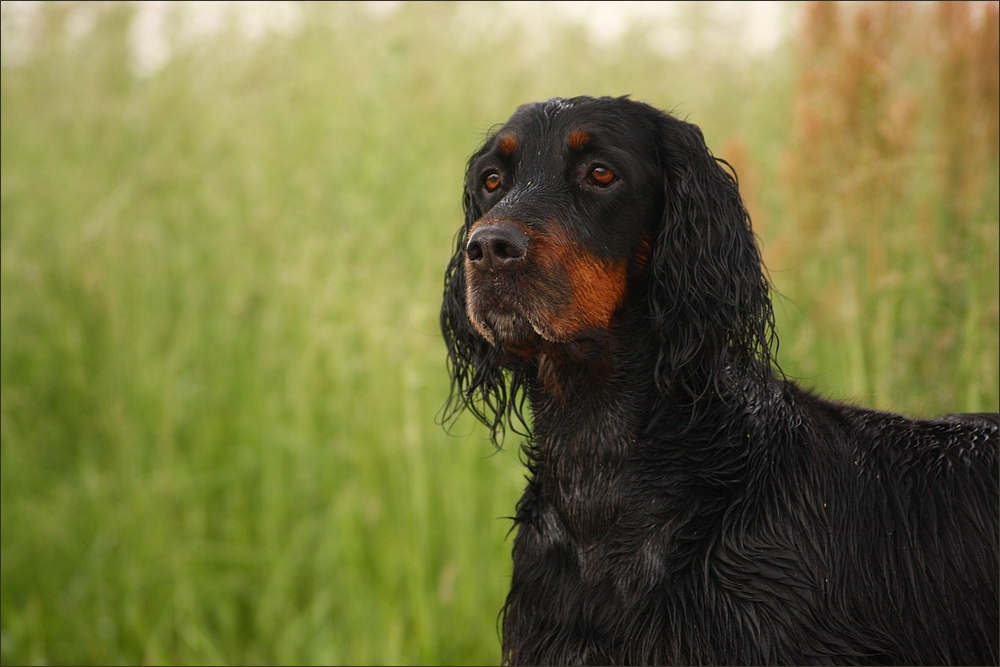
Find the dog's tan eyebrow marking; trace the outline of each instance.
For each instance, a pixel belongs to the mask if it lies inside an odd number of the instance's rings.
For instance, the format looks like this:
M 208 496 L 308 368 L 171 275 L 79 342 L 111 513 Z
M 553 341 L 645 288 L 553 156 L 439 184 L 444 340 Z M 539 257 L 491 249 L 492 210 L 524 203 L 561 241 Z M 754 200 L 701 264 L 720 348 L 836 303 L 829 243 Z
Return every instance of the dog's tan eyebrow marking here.
M 577 129 L 572 131 L 569 137 L 568 143 L 571 148 L 577 150 L 582 148 L 591 141 L 591 135 L 583 130 Z
M 509 157 L 516 149 L 518 145 L 517 139 L 511 135 L 504 135 L 499 138 L 497 145 L 500 151 L 504 156 Z

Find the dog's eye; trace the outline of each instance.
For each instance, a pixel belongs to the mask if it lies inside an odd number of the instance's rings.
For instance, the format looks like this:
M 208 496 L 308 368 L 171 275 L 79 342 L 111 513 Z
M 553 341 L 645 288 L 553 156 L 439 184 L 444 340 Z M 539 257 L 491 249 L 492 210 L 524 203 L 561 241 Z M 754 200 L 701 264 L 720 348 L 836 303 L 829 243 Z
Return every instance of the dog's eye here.
M 609 168 L 597 166 L 593 168 L 588 175 L 591 182 L 596 185 L 603 187 L 609 185 L 617 179 L 614 173 Z
M 502 179 L 500 174 L 495 171 L 491 171 L 484 177 L 484 186 L 490 193 L 500 187 Z

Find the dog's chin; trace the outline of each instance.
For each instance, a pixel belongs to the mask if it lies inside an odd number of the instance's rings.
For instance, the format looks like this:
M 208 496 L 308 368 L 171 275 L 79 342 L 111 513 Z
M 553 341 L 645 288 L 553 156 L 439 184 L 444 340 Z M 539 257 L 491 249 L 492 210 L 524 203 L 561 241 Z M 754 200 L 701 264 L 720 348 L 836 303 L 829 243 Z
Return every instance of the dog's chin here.
M 541 330 L 522 314 L 506 309 L 496 309 L 474 314 L 471 319 L 479 332 L 491 345 L 508 355 L 521 358 L 530 358 L 536 355 L 548 340 Z
M 511 361 L 531 359 L 542 353 L 555 353 L 560 358 L 580 362 L 590 362 L 604 358 L 611 347 L 610 332 L 603 329 L 588 330 L 569 337 L 559 335 L 551 330 L 544 318 L 524 315 L 505 308 L 476 313 L 471 318 L 477 329 L 489 343 L 500 351 Z

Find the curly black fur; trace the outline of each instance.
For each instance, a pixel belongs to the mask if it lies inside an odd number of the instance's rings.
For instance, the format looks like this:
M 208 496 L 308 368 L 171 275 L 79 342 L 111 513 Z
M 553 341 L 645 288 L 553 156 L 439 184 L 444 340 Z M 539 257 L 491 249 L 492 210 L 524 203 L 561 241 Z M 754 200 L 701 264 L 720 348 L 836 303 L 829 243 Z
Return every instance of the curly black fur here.
M 533 425 L 524 449 L 531 478 L 517 508 L 512 585 L 503 613 L 503 660 L 514 664 L 997 664 L 1000 658 L 998 576 L 998 414 L 956 415 L 925 421 L 826 401 L 803 390 L 776 371 L 773 314 L 758 249 L 735 182 L 710 154 L 697 127 L 627 98 L 578 98 L 525 105 L 470 158 L 464 198 L 465 220 L 446 274 L 441 323 L 448 349 L 452 388 L 447 414 L 469 408 L 500 442 L 507 425 L 528 433 L 524 403 L 530 404 Z M 503 270 L 479 264 L 468 254 L 472 230 L 510 228 L 531 241 L 525 253 L 500 247 Z M 610 186 L 596 179 L 602 167 L 616 175 Z M 483 183 L 492 173 L 501 184 L 493 191 Z M 587 276 L 611 276 L 599 285 Z

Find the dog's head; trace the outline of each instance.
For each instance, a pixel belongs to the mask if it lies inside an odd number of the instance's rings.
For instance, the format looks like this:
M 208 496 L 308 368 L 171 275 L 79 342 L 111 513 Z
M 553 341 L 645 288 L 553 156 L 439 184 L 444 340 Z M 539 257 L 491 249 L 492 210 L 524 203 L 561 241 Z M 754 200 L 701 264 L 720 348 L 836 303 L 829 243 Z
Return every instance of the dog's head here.
M 657 159 L 655 117 L 636 108 L 627 119 L 621 117 L 621 102 L 600 100 L 583 102 L 557 100 L 521 107 L 470 161 L 467 177 L 467 227 L 462 265 L 467 315 L 474 328 L 486 341 L 511 357 L 531 359 L 546 342 L 572 345 L 591 336 L 603 337 L 625 297 L 628 272 L 650 255 L 650 236 L 663 209 L 664 194 Z
M 660 392 L 680 388 L 695 396 L 712 390 L 723 367 L 753 366 L 753 360 L 769 361 L 773 318 L 756 244 L 734 180 L 711 156 L 698 127 L 628 98 L 572 98 L 523 105 L 469 160 L 464 191 L 465 218 L 447 274 L 441 324 L 448 347 L 453 385 L 451 413 L 466 406 L 491 427 L 496 438 L 507 417 L 518 416 L 525 386 L 536 379 L 539 357 L 544 354 L 582 364 L 599 359 L 614 342 L 624 308 L 640 309 L 658 347 L 654 372 Z

